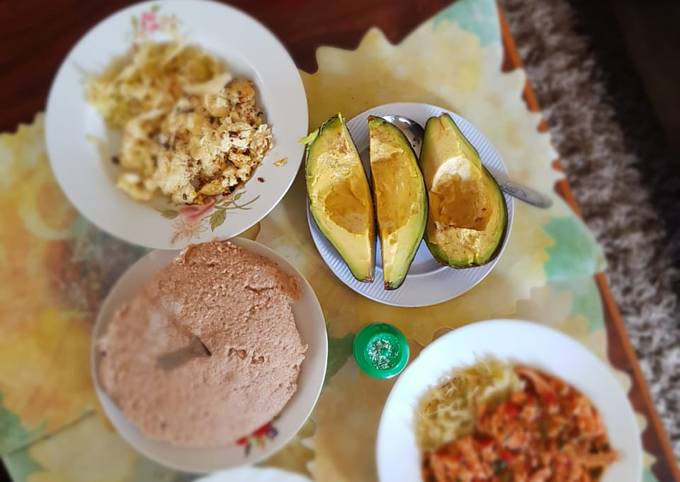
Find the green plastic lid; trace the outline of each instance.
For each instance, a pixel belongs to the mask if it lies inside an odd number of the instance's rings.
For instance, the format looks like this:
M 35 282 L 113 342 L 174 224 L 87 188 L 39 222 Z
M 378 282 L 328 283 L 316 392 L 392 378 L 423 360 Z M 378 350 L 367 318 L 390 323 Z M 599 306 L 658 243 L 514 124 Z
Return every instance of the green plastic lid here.
M 399 374 L 405 367 L 408 361 L 410 352 L 408 343 L 402 332 L 392 325 L 384 323 L 374 323 L 366 326 L 355 336 L 353 344 L 353 354 L 356 362 L 363 371 L 369 376 L 383 379 L 392 377 Z

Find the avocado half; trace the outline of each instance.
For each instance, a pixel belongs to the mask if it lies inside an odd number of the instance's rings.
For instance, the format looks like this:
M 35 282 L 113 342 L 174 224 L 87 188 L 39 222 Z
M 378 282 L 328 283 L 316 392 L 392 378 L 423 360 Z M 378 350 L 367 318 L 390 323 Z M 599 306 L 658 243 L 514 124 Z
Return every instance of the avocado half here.
M 385 289 L 396 289 L 402 284 L 422 240 L 427 220 L 427 196 L 423 179 L 416 156 L 410 144 L 399 128 L 379 117 L 370 116 L 368 121 L 370 144 L 370 163 L 374 201 L 381 247 L 384 282 Z
M 342 117 L 339 113 L 325 121 L 316 134 L 308 135 L 305 160 L 305 177 L 311 213 L 319 228 L 336 249 L 345 262 L 355 278 L 360 281 L 369 282 L 373 280 L 375 263 L 375 226 L 372 197 L 368 181 L 358 152 Z
M 462 268 L 483 265 L 496 256 L 502 243 L 507 227 L 507 208 L 503 194 L 493 176 L 484 168 L 478 153 L 463 134 L 449 114 L 443 114 L 438 117 L 431 117 L 426 124 L 423 144 L 419 161 L 427 189 L 429 201 L 429 212 L 425 234 L 425 239 L 430 252 L 439 262 L 455 268 Z

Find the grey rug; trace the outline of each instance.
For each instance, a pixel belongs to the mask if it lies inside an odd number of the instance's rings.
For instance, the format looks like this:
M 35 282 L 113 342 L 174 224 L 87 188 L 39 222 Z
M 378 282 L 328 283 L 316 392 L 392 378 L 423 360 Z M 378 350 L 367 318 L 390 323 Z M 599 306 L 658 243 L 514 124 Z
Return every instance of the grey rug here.
M 599 2 L 556 0 L 501 0 L 529 77 L 550 128 L 553 141 L 586 221 L 604 247 L 608 263 L 607 275 L 639 358 L 643 372 L 649 383 L 654 401 L 671 439 L 676 456 L 680 458 L 680 325 L 678 311 L 680 232 L 680 177 L 677 172 L 679 164 L 667 149 L 637 79 L 624 58 L 617 54 L 616 25 Z

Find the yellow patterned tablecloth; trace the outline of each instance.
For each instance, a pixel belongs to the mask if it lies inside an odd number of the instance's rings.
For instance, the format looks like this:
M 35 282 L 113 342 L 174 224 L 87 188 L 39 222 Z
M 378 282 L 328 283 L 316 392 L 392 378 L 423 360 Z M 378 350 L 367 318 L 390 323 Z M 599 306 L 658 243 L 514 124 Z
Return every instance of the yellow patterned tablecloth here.
M 0 135 L 0 204 L 3 208 L 3 222 L 0 226 L 0 429 L 0 452 L 15 481 L 85 481 L 182 480 L 188 477 L 161 467 L 138 455 L 120 439 L 100 413 L 90 380 L 88 360 L 91 325 L 101 301 L 114 281 L 144 250 L 109 237 L 79 216 L 60 191 L 51 172 L 44 148 L 42 113 L 30 125 L 20 126 L 16 133 Z M 397 325 L 408 337 L 414 354 L 443 332 L 477 320 L 499 317 L 535 320 L 572 335 L 606 361 L 606 342 L 601 302 L 592 275 L 604 268 L 602 253 L 585 226 L 554 193 L 555 207 L 544 212 L 517 202 L 514 225 L 507 250 L 491 275 L 466 295 L 437 306 L 413 309 L 392 308 L 364 299 L 336 280 L 320 259 L 307 231 L 303 182 L 300 176 L 281 204 L 249 235 L 275 249 L 301 270 L 313 286 L 326 314 L 330 344 L 329 365 L 324 389 L 311 419 L 290 444 L 265 464 L 296 472 L 318 481 L 375 481 L 374 444 L 379 416 L 392 382 L 374 380 L 360 373 L 350 356 L 352 335 L 366 323 L 385 320 Z M 492 141 L 505 160 L 512 178 L 548 193 L 561 174 L 550 167 L 556 156 L 547 133 L 538 132 L 539 115 L 528 111 L 521 97 L 526 78 L 523 71 L 501 72 L 502 48 L 495 1 L 491 0 L 461 0 L 423 24 L 398 45 L 391 45 L 379 30 L 370 30 L 354 52 L 325 47 L 318 49 L 318 73 L 302 74 L 309 102 L 311 127 L 340 110 L 348 118 L 374 105 L 401 101 L 426 102 L 452 109 L 476 124 Z M 623 387 L 628 388 L 631 381 L 618 372 Z M 656 480 L 646 469 L 645 481 Z

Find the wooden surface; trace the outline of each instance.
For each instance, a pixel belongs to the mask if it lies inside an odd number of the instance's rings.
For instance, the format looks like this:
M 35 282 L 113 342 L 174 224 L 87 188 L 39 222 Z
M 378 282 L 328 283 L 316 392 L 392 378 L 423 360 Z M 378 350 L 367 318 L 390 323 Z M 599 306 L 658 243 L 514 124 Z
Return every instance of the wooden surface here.
M 680 61 L 677 50 L 680 45 L 680 29 L 676 28 L 680 20 L 680 3 L 676 0 L 655 0 L 651 2 L 643 2 L 631 0 L 608 0 L 608 5 L 618 24 L 622 37 L 618 40 L 623 42 L 636 73 L 642 81 L 646 94 L 654 109 L 669 144 L 674 150 L 676 155 L 680 155 L 680 108 L 680 91 L 677 87 L 680 83 Z
M 18 122 L 30 122 L 36 112 L 44 109 L 50 84 L 61 62 L 71 48 L 90 28 L 110 14 L 135 2 L 127 0 L 0 0 L 0 97 L 0 132 L 14 130 Z M 367 1 L 355 0 L 333 1 L 320 6 L 312 0 L 237 0 L 228 2 L 252 15 L 272 30 L 288 49 L 299 67 L 310 72 L 316 70 L 315 50 L 320 44 L 354 49 L 365 31 L 372 26 L 380 28 L 392 42 L 396 42 L 426 19 L 449 4 L 452 0 L 373 0 Z
M 51 81 L 61 61 L 76 41 L 92 26 L 111 13 L 134 2 L 125 0 L 101 1 L 73 0 L 6 0 L 0 3 L 0 63 L 2 75 L 0 79 L 0 131 L 14 130 L 19 122 L 31 122 L 36 112 L 43 110 Z M 419 0 L 405 1 L 383 0 L 350 0 L 330 2 L 320 8 L 318 2 L 310 0 L 238 0 L 231 3 L 250 13 L 273 31 L 287 47 L 299 67 L 310 72 L 316 70 L 315 51 L 319 45 L 330 45 L 354 49 L 365 31 L 372 26 L 380 28 L 392 42 L 397 42 L 423 21 L 450 3 L 450 0 Z M 644 447 L 658 459 L 653 469 L 660 482 L 680 481 L 680 477 L 670 445 L 653 406 L 647 385 L 642 376 L 622 320 L 609 291 L 604 275 L 598 275 L 596 279 L 604 300 L 609 343 L 609 356 L 613 363 L 633 378 L 631 397 L 635 409 L 646 414 L 649 424 L 643 435 Z M 506 24 L 502 22 L 506 56 L 503 67 L 509 71 L 522 65 Z M 578 208 L 565 180 L 555 187 L 578 213 Z M 528 83 L 524 96 L 530 109 L 537 111 L 539 107 Z

